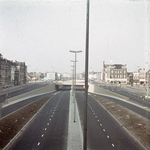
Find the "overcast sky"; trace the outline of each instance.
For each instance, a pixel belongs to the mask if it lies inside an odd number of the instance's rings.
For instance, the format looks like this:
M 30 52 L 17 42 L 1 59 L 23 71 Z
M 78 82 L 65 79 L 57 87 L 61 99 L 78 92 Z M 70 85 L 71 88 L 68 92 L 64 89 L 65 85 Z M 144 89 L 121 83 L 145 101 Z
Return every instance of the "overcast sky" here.
M 28 72 L 32 71 L 49 72 L 53 71 L 60 72 L 66 72 L 70 73 L 72 69 L 70 60 L 74 60 L 74 54 L 69 52 L 69 50 L 82 50 L 82 53 L 77 54 L 77 72 L 84 72 L 85 51 L 86 19 L 86 0 L 19 0 L 0 0 L 0 52 L 4 58 L 15 61 L 15 60 L 25 62 L 28 67 Z M 150 29 L 149 31 L 150 23 L 150 1 L 136 0 L 90 0 L 90 15 L 89 60 L 89 71 L 94 71 L 99 72 L 102 68 L 103 60 L 107 64 L 127 64 L 128 68 L 128 71 L 137 71 L 138 67 L 143 68 L 147 67 L 145 62 L 150 61 L 150 41 Z

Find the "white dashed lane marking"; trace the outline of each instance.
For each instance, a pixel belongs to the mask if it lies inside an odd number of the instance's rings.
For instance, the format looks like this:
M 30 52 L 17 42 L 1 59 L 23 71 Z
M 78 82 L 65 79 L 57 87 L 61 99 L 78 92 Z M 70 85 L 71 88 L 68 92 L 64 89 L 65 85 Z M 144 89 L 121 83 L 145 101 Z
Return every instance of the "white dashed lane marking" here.
M 45 136 L 44 135 L 43 133 L 41 137 Z
M 95 113 L 91 106 L 88 104 L 90 108 L 93 113 L 94 116 L 95 114 Z M 115 147 L 114 143 L 113 145 L 112 143 L 112 147 Z M 103 129 L 103 133 L 104 132 L 107 130 Z M 110 138 L 107 134 L 107 138 L 109 139 Z M 98 116 L 95 116 L 96 119 Z M 102 124 L 99 125 L 102 127 Z M 120 110 L 119 110 L 117 111 L 122 111 Z M 98 122 L 100 121 L 98 120 L 97 120 Z
M 47 130 L 47 128 L 44 129 Z
M 37 145 L 40 145 L 40 143 L 39 141 Z
M 46 124 L 49 125 L 49 123 Z

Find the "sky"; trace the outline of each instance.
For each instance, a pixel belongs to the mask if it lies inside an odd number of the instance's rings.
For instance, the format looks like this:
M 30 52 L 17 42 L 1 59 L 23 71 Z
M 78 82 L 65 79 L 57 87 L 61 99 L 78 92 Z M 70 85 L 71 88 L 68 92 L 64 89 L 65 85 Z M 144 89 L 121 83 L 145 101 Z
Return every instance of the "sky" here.
M 85 68 L 86 22 L 86 0 L 0 0 L 0 53 L 9 60 L 25 62 L 28 68 L 28 72 L 51 72 L 53 71 L 61 73 L 71 73 L 73 63 L 70 61 L 75 59 L 75 55 L 68 50 L 81 51 L 83 52 L 77 54 L 77 73 L 84 72 Z M 144 62 L 150 63 L 150 0 L 90 0 L 89 34 L 89 71 L 94 71 L 98 72 L 102 71 L 103 61 L 107 64 L 126 64 L 128 68 L 127 72 L 136 71 L 140 68 L 150 69 L 150 66 Z

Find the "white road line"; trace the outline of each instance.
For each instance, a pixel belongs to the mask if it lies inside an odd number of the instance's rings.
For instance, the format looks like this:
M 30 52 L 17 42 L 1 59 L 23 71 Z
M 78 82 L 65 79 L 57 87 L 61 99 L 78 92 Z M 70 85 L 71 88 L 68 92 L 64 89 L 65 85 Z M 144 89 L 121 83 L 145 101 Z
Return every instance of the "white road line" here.
M 40 145 L 40 143 L 39 141 L 37 145 Z
M 114 147 L 115 147 L 113 143 L 112 145 Z
M 50 116 L 53 117 L 53 115 Z
M 53 113 L 54 115 L 54 112 Z
M 109 136 L 106 137 L 109 138 Z
M 97 118 L 97 116 L 94 117 Z
M 97 120 L 98 122 L 100 121 L 98 120 Z
M 47 128 L 44 129 L 47 130 Z
M 105 129 L 102 130 L 105 132 Z
M 49 119 L 50 121 L 52 120 L 50 119 Z
M 43 133 L 41 137 L 45 136 L 44 135 Z
M 93 113 L 94 115 L 96 114 L 94 113 Z
M 102 126 L 102 124 L 99 125 Z
M 49 123 L 46 124 L 49 125 Z

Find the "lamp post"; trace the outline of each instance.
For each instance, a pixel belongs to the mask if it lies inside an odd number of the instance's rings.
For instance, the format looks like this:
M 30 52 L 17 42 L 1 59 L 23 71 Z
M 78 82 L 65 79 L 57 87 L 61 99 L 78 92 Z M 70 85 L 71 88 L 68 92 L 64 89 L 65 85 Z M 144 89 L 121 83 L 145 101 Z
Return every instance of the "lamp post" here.
M 76 58 L 76 54 L 81 52 L 83 51 L 76 51 L 70 50 L 70 52 L 75 53 L 75 57 L 74 66 L 75 66 L 74 73 L 74 123 L 75 121 L 75 112 L 76 98 L 76 62 L 77 62 Z
M 89 51 L 89 10 L 90 0 L 87 0 L 87 12 L 86 16 L 87 14 L 86 19 L 86 44 L 85 59 L 85 97 L 84 112 L 84 133 L 83 137 L 84 135 L 83 142 L 83 150 L 86 150 L 87 148 L 87 107 L 88 91 L 88 59 L 89 55 L 88 57 Z
M 149 86 L 148 83 L 149 85 L 148 77 L 149 73 L 148 75 L 148 70 L 147 73 L 147 97 L 148 99 L 148 94 Z M 149 62 L 144 62 L 149 65 L 150 65 L 150 63 Z

